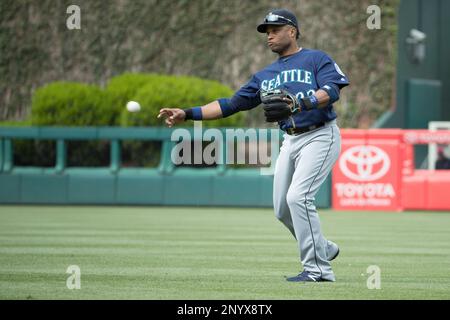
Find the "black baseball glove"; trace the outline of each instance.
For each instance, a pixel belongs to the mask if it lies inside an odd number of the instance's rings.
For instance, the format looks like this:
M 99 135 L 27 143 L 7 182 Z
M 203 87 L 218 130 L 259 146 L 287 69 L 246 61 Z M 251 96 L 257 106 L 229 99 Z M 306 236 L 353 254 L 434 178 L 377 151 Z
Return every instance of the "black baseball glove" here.
M 261 91 L 260 96 L 263 106 L 266 119 L 267 122 L 276 122 L 284 120 L 296 112 L 300 110 L 300 105 L 296 97 L 287 91 L 283 89 L 276 89 L 268 91 Z

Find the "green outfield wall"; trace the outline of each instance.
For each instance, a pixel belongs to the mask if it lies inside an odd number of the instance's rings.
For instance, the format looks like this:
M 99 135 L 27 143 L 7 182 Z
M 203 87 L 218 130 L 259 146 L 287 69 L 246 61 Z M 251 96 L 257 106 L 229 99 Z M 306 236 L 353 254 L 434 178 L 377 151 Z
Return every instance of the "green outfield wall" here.
M 171 152 L 176 143 L 171 140 L 172 129 L 164 128 L 130 128 L 96 127 L 83 128 L 67 127 L 25 127 L 18 128 L 0 127 L 0 204 L 43 204 L 154 205 L 225 206 L 272 207 L 272 190 L 273 175 L 262 175 L 259 168 L 236 168 L 222 163 L 212 168 L 176 167 L 171 160 Z M 67 167 L 67 142 L 72 140 L 105 140 L 110 142 L 110 160 L 108 167 Z M 18 139 L 47 140 L 54 141 L 56 147 L 54 167 L 21 167 L 14 164 L 14 141 Z M 161 153 L 159 165 L 154 168 L 122 167 L 122 140 L 161 141 Z M 329 177 L 316 196 L 317 207 L 327 208 L 331 206 L 331 178 Z

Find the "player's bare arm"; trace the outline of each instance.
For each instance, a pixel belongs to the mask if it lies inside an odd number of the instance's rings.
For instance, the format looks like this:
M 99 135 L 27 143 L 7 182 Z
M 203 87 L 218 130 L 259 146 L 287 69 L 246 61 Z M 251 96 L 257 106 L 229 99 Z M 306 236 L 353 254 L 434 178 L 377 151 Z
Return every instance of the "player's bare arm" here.
M 192 109 L 168 108 L 162 108 L 159 112 L 158 118 L 165 117 L 165 122 L 168 127 L 171 127 L 184 121 L 192 118 Z M 218 119 L 223 117 L 219 102 L 217 100 L 199 108 L 201 115 L 202 120 L 211 120 Z
M 328 106 L 329 105 L 330 97 L 326 91 L 320 89 L 314 94 L 318 101 L 318 108 L 323 108 Z

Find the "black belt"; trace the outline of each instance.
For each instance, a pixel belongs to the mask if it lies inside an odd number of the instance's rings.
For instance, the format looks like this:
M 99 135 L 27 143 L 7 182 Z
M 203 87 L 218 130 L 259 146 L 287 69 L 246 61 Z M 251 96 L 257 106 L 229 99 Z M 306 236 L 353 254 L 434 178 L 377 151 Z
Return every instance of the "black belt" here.
M 286 130 L 286 133 L 290 135 L 297 135 L 311 131 L 324 126 L 326 124 L 322 122 L 323 123 L 320 123 L 306 127 L 294 128 L 290 128 Z

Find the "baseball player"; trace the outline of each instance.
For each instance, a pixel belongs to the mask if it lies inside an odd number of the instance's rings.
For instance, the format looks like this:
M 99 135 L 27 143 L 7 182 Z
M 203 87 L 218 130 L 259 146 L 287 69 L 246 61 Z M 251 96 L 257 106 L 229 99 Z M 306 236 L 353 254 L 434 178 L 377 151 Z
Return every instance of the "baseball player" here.
M 276 9 L 267 14 L 261 24 L 257 26 L 257 31 L 267 35 L 267 43 L 270 49 L 279 56 L 277 60 L 256 74 L 230 98 L 221 98 L 206 105 L 186 109 L 170 108 L 161 109 L 158 117 L 164 117 L 166 124 L 170 127 L 186 120 L 207 120 L 227 117 L 237 112 L 254 108 L 262 104 L 267 122 L 276 122 L 285 135 L 275 167 L 274 178 L 273 199 L 275 215 L 287 228 L 298 242 L 299 254 L 304 269 L 298 275 L 286 278 L 287 281 L 304 282 L 336 281 L 330 263 L 340 252 L 336 244 L 326 239 L 322 233 L 319 217 L 314 202 L 316 193 L 332 169 L 339 155 L 341 141 L 339 129 L 336 123 L 336 115 L 332 104 L 339 99 L 340 90 L 349 84 L 348 79 L 331 57 L 321 51 L 298 47 L 299 27 L 296 16 L 287 9 Z

